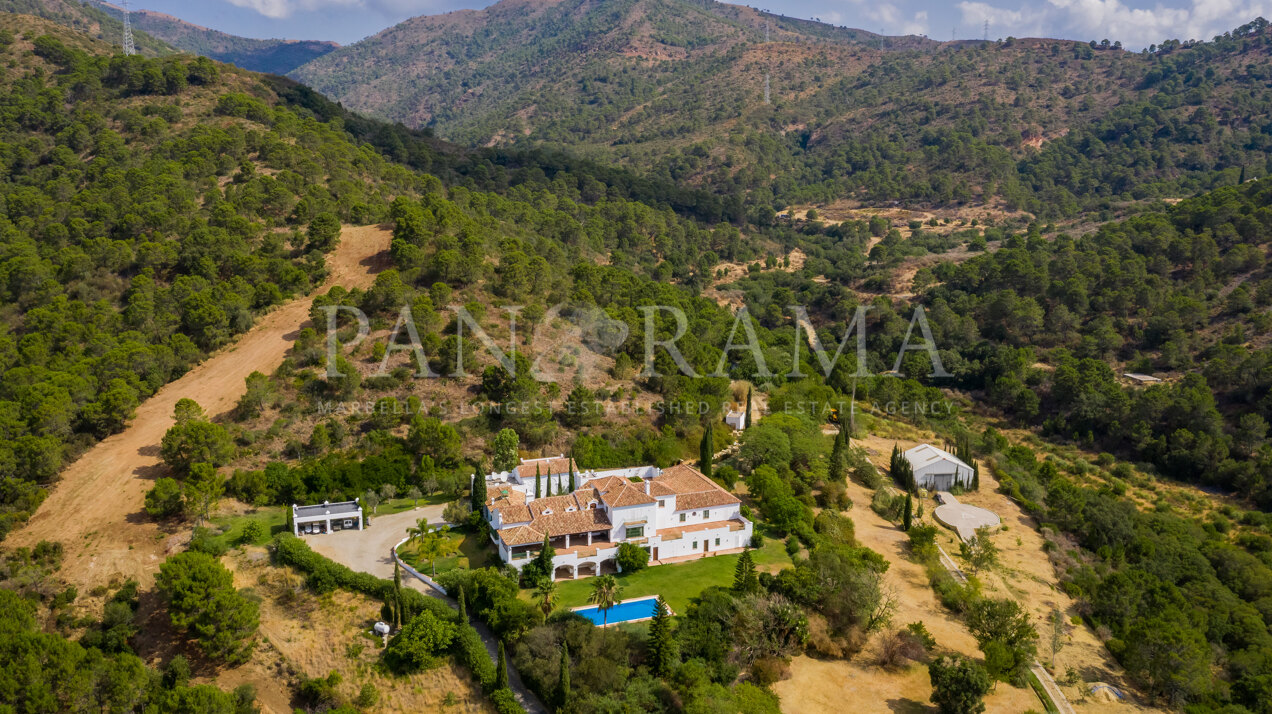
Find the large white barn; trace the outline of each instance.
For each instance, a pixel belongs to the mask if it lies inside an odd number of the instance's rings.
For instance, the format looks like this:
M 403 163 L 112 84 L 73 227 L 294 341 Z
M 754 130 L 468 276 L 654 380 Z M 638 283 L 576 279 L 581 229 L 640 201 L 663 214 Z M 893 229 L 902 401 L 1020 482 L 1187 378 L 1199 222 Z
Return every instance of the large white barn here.
M 917 486 L 936 491 L 948 491 L 957 485 L 967 488 L 972 484 L 973 474 L 972 467 L 953 455 L 929 444 L 922 444 L 904 452 L 904 457 L 911 465 Z
M 628 541 L 649 550 L 652 564 L 736 552 L 750 545 L 753 524 L 741 515 L 739 499 L 695 469 L 682 464 L 665 469 L 649 466 L 597 471 L 577 471 L 568 458 L 560 457 L 524 460 L 511 471 L 487 475 L 485 514 L 492 528 L 492 538 L 503 561 L 518 569 L 535 556 L 547 536 L 555 549 L 554 577 L 574 578 L 617 569 L 616 557 L 619 544 Z M 540 497 L 535 496 L 536 473 L 540 482 Z M 574 490 L 568 488 L 573 470 Z

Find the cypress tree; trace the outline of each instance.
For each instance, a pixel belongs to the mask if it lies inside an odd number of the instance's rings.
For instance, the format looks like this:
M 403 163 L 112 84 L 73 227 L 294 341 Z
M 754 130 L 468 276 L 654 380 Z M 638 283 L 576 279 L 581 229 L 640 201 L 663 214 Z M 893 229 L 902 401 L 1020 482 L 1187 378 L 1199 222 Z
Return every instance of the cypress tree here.
M 474 473 L 472 479 L 470 497 L 472 511 L 480 513 L 485 505 L 485 496 L 484 479 L 481 487 L 478 486 L 478 474 Z
M 498 654 L 496 675 L 495 690 L 508 688 L 508 679 L 505 646 L 501 639 L 498 645 Z
M 704 475 L 710 478 L 712 474 L 713 442 L 711 425 L 708 423 L 704 425 L 704 431 L 700 445 L 700 469 Z
M 396 629 L 400 630 L 402 626 L 402 620 L 401 603 L 402 605 L 401 591 L 400 566 L 396 557 L 394 557 L 394 598 L 395 602 L 394 613 L 394 618 Z
M 550 536 L 546 534 L 541 549 L 534 562 L 534 566 L 542 576 L 552 577 L 554 570 L 553 562 L 555 554 L 554 549 L 550 542 Z
M 674 655 L 673 642 L 669 611 L 664 600 L 660 595 L 657 600 L 653 617 L 650 623 L 647 644 L 651 660 L 651 669 L 657 676 L 664 676 L 669 673 L 673 664 L 672 659 Z
M 746 403 L 744 426 L 748 429 L 752 424 L 752 390 L 750 386 L 748 389 Z
M 845 454 L 847 438 L 842 425 L 835 437 L 834 443 L 830 458 L 830 462 L 828 466 L 827 480 L 831 482 L 839 482 L 843 480 L 845 476 Z
M 563 642 L 561 650 L 560 668 L 558 687 L 558 706 L 563 707 L 567 704 L 570 698 L 571 689 L 570 678 L 570 661 L 568 653 L 568 646 Z
M 536 464 L 535 496 L 536 499 L 542 497 L 542 488 L 541 475 L 540 468 Z
M 467 617 L 466 610 L 465 594 L 463 585 L 460 585 L 457 592 L 456 596 L 458 603 L 458 610 L 460 622 L 466 625 L 469 622 Z
M 572 454 L 569 457 L 569 489 L 568 493 L 573 493 L 577 488 L 574 466 L 574 460 Z
M 759 586 L 758 577 L 751 552 L 748 548 L 741 555 L 735 568 L 735 574 L 733 586 L 733 591 L 743 594 L 755 593 Z
M 903 519 L 903 530 L 908 531 L 910 530 L 912 523 L 912 513 L 913 505 L 911 493 L 907 491 L 905 498 L 905 507 Z
M 979 475 L 979 466 L 974 462 L 972 464 L 972 480 L 971 489 L 974 491 L 979 491 L 980 486 Z

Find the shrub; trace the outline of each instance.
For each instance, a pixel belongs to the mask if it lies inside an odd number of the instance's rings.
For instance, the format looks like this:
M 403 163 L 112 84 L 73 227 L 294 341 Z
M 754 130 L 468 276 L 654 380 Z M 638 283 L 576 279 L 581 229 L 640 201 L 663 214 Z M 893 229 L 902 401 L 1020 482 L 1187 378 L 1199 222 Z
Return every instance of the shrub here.
M 983 699 L 990 689 L 991 681 L 984 668 L 969 658 L 958 655 L 940 657 L 929 664 L 929 674 L 933 690 L 930 700 L 936 704 L 942 714 L 978 714 L 985 711 Z
M 454 636 L 455 625 L 446 619 L 439 618 L 431 612 L 425 611 L 412 618 L 400 632 L 391 639 L 384 653 L 386 663 L 395 671 L 403 673 L 436 667 L 441 663 L 439 656 L 449 647 Z
M 768 686 L 789 677 L 789 664 L 786 660 L 776 657 L 761 657 L 753 662 L 750 669 L 751 676 L 754 683 L 760 686 Z
M 624 573 L 633 573 L 639 571 L 647 566 L 650 558 L 649 551 L 633 543 L 624 542 L 619 546 L 616 558 L 618 564 Z
M 258 521 L 250 521 L 244 525 L 238 539 L 241 544 L 254 544 L 262 539 L 266 534 L 264 525 Z
M 911 661 L 919 661 L 926 657 L 926 649 L 922 641 L 912 633 L 906 630 L 885 634 L 879 641 L 877 656 L 877 660 L 880 666 L 887 668 L 893 668 L 905 665 Z

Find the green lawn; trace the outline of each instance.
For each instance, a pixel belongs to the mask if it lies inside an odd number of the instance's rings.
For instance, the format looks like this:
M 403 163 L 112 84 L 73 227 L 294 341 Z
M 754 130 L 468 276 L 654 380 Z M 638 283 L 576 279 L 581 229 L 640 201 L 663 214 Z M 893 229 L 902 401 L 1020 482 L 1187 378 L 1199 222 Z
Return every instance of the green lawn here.
M 244 527 L 250 522 L 257 522 L 264 526 L 264 535 L 256 541 L 254 545 L 262 545 L 269 542 L 275 534 L 286 529 L 288 507 L 277 506 L 259 507 L 252 512 L 236 516 L 223 516 L 211 518 L 209 524 L 214 532 L 218 530 L 223 532 L 217 537 L 229 546 L 237 545 Z
M 407 498 L 399 498 L 380 503 L 374 514 L 364 507 L 364 511 L 373 518 L 377 516 L 390 515 L 415 508 L 416 502 Z M 422 506 L 443 504 L 455 500 L 455 498 L 448 498 L 439 493 L 423 497 L 418 500 L 418 505 Z
M 616 576 L 622 588 L 621 599 L 627 599 L 651 595 L 662 595 L 676 614 L 683 614 L 691 601 L 709 586 L 731 586 L 740 553 L 709 557 L 683 563 L 652 566 L 633 574 L 620 574 Z M 591 590 L 593 577 L 557 583 L 560 600 L 559 607 L 570 608 L 588 604 L 587 597 Z M 757 565 L 791 565 L 791 560 L 785 551 L 783 542 L 776 539 L 766 539 L 764 546 L 751 554 Z M 522 597 L 531 598 L 531 591 L 525 590 Z
M 456 546 L 458 551 L 453 555 L 438 559 L 435 565 L 437 574 L 458 568 L 478 569 L 494 563 L 490 560 L 492 553 L 479 536 L 461 531 L 452 531 L 447 536 Z M 401 558 L 421 573 L 432 575 L 434 565 L 419 557 L 415 544 L 406 544 L 398 551 Z

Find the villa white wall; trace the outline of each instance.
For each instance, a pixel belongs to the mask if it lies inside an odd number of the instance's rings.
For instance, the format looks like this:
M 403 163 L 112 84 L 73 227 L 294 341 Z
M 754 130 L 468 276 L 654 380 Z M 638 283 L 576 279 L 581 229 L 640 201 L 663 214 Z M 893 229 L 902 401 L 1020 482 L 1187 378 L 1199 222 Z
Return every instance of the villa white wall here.
M 730 504 L 729 505 L 712 507 L 708 509 L 689 509 L 672 511 L 664 516 L 665 522 L 660 524 L 660 528 L 673 528 L 679 526 L 684 526 L 707 522 L 721 521 L 739 517 L 739 504 Z M 681 514 L 685 517 L 682 523 Z
M 643 504 L 641 505 L 610 509 L 609 514 L 612 525 L 610 532 L 610 541 L 617 542 L 625 541 L 626 524 L 633 522 L 644 521 L 644 537 L 652 536 L 657 526 L 657 508 L 655 504 Z
M 972 478 L 972 470 L 953 461 L 945 460 L 939 460 L 915 469 L 915 483 L 921 487 L 931 487 L 933 483 L 939 481 L 943 489 L 948 478 L 937 478 L 941 475 L 956 474 L 959 482 L 965 486 L 969 484 Z
M 661 540 L 657 544 L 659 559 L 663 559 L 693 555 L 711 554 L 716 552 L 743 548 L 749 545 L 752 533 L 751 525 L 748 521 L 746 527 L 739 531 L 731 531 L 726 524 L 718 528 L 688 533 L 675 540 Z M 719 539 L 718 546 L 715 539 Z

